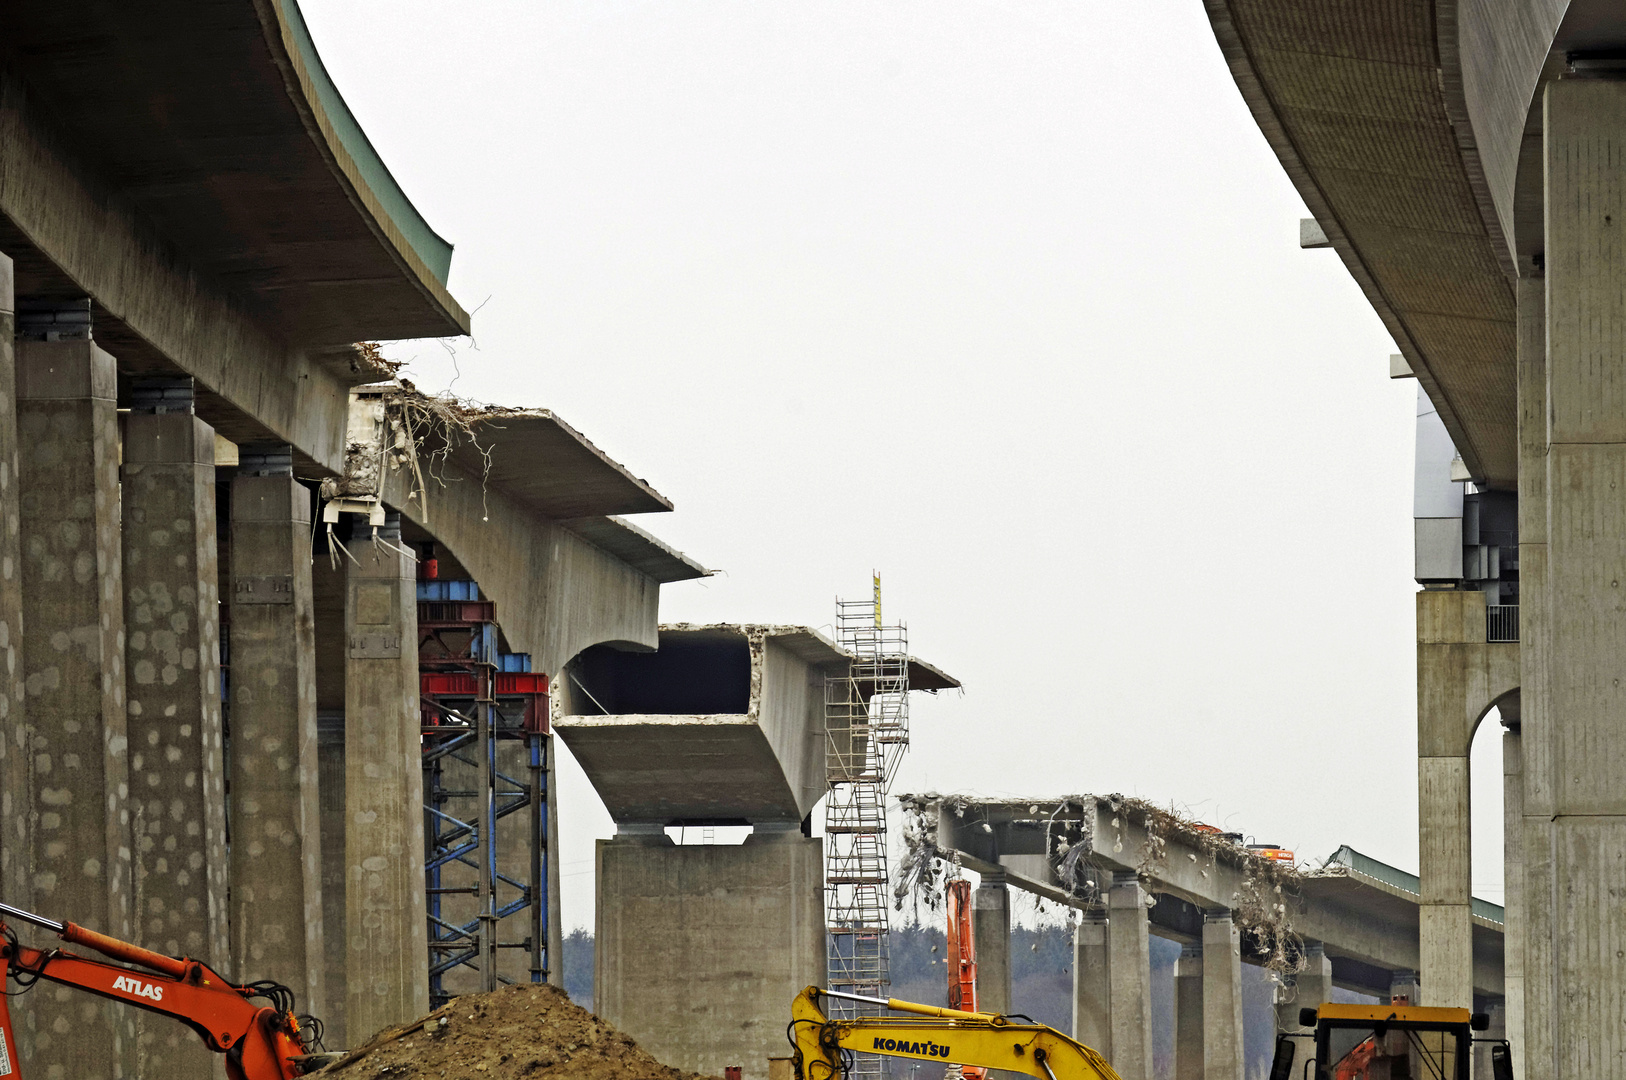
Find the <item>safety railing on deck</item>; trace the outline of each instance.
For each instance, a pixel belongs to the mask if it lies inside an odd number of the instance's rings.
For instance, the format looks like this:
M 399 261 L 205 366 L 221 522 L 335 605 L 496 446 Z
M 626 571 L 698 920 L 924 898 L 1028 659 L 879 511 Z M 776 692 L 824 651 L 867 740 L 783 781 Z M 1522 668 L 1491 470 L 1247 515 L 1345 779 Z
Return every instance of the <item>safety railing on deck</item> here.
M 1519 606 L 1515 605 L 1487 605 L 1487 643 L 1517 643 L 1520 639 Z

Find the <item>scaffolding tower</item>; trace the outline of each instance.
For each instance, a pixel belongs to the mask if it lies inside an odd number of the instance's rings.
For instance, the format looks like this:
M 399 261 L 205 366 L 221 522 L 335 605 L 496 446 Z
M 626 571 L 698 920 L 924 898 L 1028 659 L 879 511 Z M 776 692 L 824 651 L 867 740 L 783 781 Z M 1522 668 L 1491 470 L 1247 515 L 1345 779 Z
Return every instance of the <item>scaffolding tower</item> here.
M 430 580 L 417 583 L 425 818 L 425 853 L 431 1005 L 438 1008 L 459 992 L 496 989 L 515 980 L 500 971 L 499 952 L 518 949 L 527 955 L 529 982 L 545 982 L 549 971 L 547 872 L 551 843 L 547 830 L 548 715 L 546 674 L 531 673 L 529 655 L 502 653 L 494 603 L 481 598 L 475 582 Z M 512 815 L 524 815 L 524 845 L 499 845 L 498 823 Z M 502 930 L 523 925 L 520 940 L 503 940 Z
M 826 856 L 827 984 L 830 990 L 885 999 L 890 983 L 886 796 L 909 739 L 908 718 L 909 670 L 906 630 L 902 623 L 883 623 L 880 576 L 873 578 L 873 597 L 865 601 L 837 601 L 837 637 L 852 658 L 844 672 L 826 677 L 825 689 L 828 783 L 824 836 Z M 857 1054 L 852 1073 L 856 1078 L 885 1076 L 886 1058 L 874 1054 Z M 880 1007 L 832 997 L 833 1017 L 878 1015 Z

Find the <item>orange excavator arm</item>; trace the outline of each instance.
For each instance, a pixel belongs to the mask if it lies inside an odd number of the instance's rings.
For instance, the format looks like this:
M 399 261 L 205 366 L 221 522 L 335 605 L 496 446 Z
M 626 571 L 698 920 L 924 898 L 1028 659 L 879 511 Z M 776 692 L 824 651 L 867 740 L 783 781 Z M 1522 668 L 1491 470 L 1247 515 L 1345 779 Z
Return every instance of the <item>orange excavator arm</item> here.
M 89 958 L 59 949 L 39 950 L 21 946 L 5 921 L 0 922 L 0 957 L 4 958 L 7 976 L 25 990 L 40 978 L 171 1017 L 193 1029 L 211 1050 L 225 1055 L 226 1071 L 231 1080 L 292 1080 L 299 1075 L 298 1059 L 307 1053 L 288 1001 L 277 1001 L 277 1007 L 256 1004 L 250 999 L 263 996 L 261 988 L 235 986 L 201 962 L 163 955 L 67 922 L 56 922 L 0 902 L 0 917 L 55 932 L 62 941 L 98 952 L 109 960 Z M 7 996 L 0 996 L 0 1080 L 22 1080 Z
M 948 881 L 946 891 L 947 926 L 946 939 L 946 964 L 948 980 L 948 1003 L 950 1008 L 974 1013 L 978 1011 L 976 980 L 977 972 L 970 882 L 964 878 Z M 962 1066 L 963 1080 L 985 1080 L 987 1070 L 979 1066 Z

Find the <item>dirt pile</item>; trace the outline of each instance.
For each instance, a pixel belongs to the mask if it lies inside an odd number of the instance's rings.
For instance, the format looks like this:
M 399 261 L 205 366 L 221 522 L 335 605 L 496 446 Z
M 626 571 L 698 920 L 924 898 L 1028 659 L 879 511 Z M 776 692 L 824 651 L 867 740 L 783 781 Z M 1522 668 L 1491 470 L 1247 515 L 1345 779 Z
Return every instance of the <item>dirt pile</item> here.
M 571 1002 L 561 989 L 548 985 L 520 984 L 489 993 L 462 996 L 413 1024 L 389 1030 L 312 1076 L 342 1080 L 540 1080 L 568 1077 L 572 1080 L 709 1080 L 662 1064 L 605 1021 Z

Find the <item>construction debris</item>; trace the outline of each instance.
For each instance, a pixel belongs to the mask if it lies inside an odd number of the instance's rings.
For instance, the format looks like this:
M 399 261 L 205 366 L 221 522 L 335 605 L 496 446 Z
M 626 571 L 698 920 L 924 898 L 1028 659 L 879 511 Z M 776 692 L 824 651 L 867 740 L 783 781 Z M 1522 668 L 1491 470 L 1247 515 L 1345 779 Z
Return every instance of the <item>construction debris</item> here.
M 704 1080 L 708 1078 L 664 1065 L 608 1023 L 570 1001 L 562 989 L 546 984 L 519 984 L 488 993 L 464 995 L 410 1025 L 387 1030 L 313 1075 L 334 1080 L 546 1080 L 551 1077 L 568 1077 L 572 1080 Z

